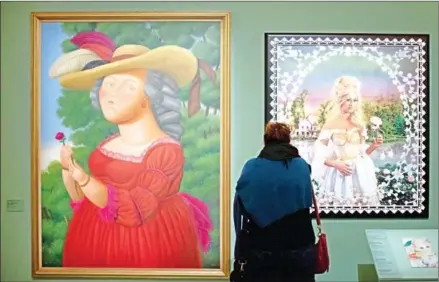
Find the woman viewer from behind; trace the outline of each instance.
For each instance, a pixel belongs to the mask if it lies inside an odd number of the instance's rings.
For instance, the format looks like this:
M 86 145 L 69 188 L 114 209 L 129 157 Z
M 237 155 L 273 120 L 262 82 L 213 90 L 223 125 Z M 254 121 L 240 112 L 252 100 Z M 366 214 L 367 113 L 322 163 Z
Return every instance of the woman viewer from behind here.
M 235 268 L 231 276 L 231 281 L 272 282 L 308 282 L 315 281 L 314 276 L 316 255 L 315 244 L 315 238 L 310 211 L 312 204 L 312 186 L 310 174 L 310 167 L 307 162 L 300 157 L 296 148 L 290 144 L 290 128 L 285 124 L 273 122 L 266 125 L 264 137 L 265 145 L 258 157 L 249 160 L 245 165 L 237 184 L 234 208 L 234 221 L 237 238 L 235 249 Z

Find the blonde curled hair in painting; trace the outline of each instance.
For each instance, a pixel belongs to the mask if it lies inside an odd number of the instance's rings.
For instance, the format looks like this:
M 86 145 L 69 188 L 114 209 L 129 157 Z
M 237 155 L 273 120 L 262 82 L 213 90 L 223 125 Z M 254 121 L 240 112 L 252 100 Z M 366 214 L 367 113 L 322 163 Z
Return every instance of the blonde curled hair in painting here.
M 352 76 L 348 76 L 344 75 L 336 79 L 333 85 L 331 92 L 332 101 L 331 102 L 331 109 L 327 116 L 327 122 L 335 119 L 341 115 L 341 107 L 344 102 L 353 94 L 357 96 L 358 102 L 359 107 L 351 114 L 351 119 L 354 124 L 359 127 L 364 127 L 364 118 L 362 106 L 361 83 L 356 77 Z

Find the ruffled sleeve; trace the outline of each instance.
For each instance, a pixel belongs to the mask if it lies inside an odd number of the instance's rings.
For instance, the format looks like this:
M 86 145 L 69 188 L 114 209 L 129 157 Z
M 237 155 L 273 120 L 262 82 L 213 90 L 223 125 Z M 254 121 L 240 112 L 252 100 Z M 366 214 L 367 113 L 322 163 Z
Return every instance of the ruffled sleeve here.
M 329 130 L 322 130 L 319 135 L 314 145 L 314 155 L 311 163 L 312 173 L 312 178 L 319 180 L 323 176 L 326 169 L 325 160 L 334 158 L 334 152 L 332 142 L 330 141 L 332 132 Z
M 151 148 L 144 158 L 143 167 L 143 171 L 139 175 L 135 184 L 136 186 L 129 190 L 121 190 L 122 197 L 119 201 L 119 208 L 116 219 L 117 222 L 123 225 L 132 227 L 140 225 L 146 221 L 153 215 L 157 208 L 160 200 L 175 195 L 178 191 L 180 182 L 183 174 L 184 156 L 180 145 L 172 142 L 164 142 L 158 144 Z

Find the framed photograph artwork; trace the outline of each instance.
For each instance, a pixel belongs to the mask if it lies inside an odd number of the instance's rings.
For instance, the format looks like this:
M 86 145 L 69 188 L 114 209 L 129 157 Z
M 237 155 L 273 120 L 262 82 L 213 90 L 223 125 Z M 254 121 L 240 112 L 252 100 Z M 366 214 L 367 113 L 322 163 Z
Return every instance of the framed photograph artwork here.
M 278 121 L 288 123 L 292 129 L 292 142 L 299 150 L 301 156 L 309 162 L 312 168 L 312 179 L 323 217 L 352 218 L 428 218 L 428 134 L 429 111 L 428 107 L 429 89 L 429 35 L 328 34 L 267 33 L 265 37 L 266 54 L 265 59 L 266 86 L 265 93 L 265 122 Z
M 214 279 L 228 276 L 230 256 L 230 45 L 230 14 L 221 12 L 154 12 L 33 13 L 31 17 L 33 35 L 32 58 L 32 272 L 34 277 L 98 278 L 131 277 L 178 279 Z

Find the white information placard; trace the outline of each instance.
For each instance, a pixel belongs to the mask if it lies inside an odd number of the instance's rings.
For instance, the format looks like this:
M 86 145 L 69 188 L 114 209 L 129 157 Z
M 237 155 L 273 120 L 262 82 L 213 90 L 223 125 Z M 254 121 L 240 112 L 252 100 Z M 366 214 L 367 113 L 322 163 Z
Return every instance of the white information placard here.
M 437 259 L 438 247 L 438 230 L 430 229 L 385 230 L 383 229 L 371 229 L 366 231 L 366 235 L 372 255 L 379 280 L 382 281 L 438 281 L 438 270 L 437 265 L 433 262 Z M 407 251 L 414 244 L 418 244 L 417 251 L 413 252 Z M 416 259 L 423 263 L 419 267 L 413 263 Z M 418 258 L 424 256 L 426 258 Z

